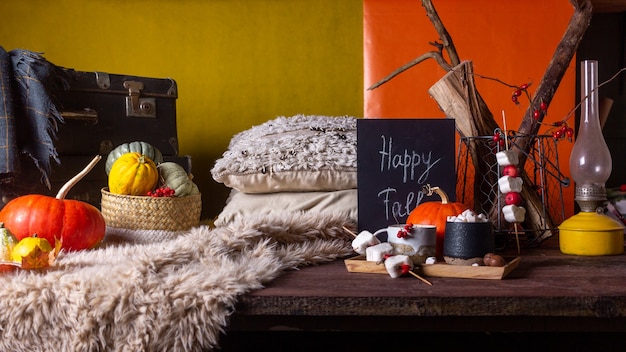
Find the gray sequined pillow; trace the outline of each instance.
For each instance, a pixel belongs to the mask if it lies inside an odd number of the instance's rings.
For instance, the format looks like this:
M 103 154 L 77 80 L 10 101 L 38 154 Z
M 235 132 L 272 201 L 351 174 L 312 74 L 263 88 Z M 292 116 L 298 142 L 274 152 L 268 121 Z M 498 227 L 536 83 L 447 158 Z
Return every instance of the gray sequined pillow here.
M 357 188 L 356 118 L 347 116 L 338 117 L 310 115 L 297 115 L 290 117 L 279 117 L 236 134 L 231 140 L 227 150 L 211 169 L 211 174 L 215 181 L 222 183 L 229 187 L 245 193 L 265 193 L 307 191 L 327 191 Z

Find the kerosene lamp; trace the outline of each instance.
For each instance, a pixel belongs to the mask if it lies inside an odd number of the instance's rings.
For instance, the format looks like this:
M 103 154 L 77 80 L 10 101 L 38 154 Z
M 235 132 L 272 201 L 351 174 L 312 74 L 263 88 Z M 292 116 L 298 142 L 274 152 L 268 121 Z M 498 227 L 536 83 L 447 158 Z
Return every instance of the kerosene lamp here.
M 560 250 L 565 254 L 593 256 L 621 254 L 624 250 L 624 227 L 622 223 L 605 214 L 605 207 L 607 200 L 605 183 L 611 174 L 612 168 L 612 162 L 611 155 L 603 136 L 599 118 L 598 83 L 598 62 L 594 60 L 583 60 L 581 64 L 581 108 L 578 132 L 569 160 L 570 173 L 576 184 L 575 199 L 581 211 L 566 220 L 559 226 L 559 234 Z

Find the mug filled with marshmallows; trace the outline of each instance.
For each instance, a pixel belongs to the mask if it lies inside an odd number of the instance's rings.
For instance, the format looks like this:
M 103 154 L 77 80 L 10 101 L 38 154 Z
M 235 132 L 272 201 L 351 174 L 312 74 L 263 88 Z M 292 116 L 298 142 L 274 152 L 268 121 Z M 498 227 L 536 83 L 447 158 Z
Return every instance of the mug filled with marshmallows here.
M 467 210 L 456 216 L 451 216 L 447 219 L 444 236 L 443 251 L 444 260 L 449 264 L 456 265 L 484 265 L 484 256 L 494 251 L 495 244 L 493 230 L 493 225 L 484 214 L 477 214 L 471 210 Z

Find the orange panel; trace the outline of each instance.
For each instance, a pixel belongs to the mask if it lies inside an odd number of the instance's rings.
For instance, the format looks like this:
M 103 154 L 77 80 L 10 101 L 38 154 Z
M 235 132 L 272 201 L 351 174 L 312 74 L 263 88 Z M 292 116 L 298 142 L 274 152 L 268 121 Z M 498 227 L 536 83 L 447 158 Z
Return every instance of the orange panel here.
M 567 0 L 552 1 L 536 0 L 512 1 L 490 0 L 446 0 L 433 3 L 453 41 L 461 60 L 472 60 L 476 74 L 500 80 L 513 85 L 540 81 L 566 29 L 574 9 Z M 439 39 L 419 0 L 364 0 L 364 86 L 369 87 L 395 70 L 426 52 L 435 49 L 429 43 Z M 446 117 L 428 93 L 428 89 L 446 73 L 432 59 L 413 67 L 376 89 L 364 91 L 364 118 L 418 118 Z M 508 129 L 516 130 L 528 105 L 523 99 L 518 107 L 511 100 L 512 89 L 493 80 L 476 78 L 477 87 L 498 122 L 505 111 Z M 573 60 L 555 95 L 544 121 L 550 123 L 563 120 L 575 105 L 575 76 L 577 63 Z M 569 176 L 568 163 L 572 142 L 563 142 L 559 144 L 560 171 Z M 574 207 L 573 195 L 574 187 L 564 188 L 566 217 L 572 215 Z M 539 133 L 548 133 L 548 128 L 542 128 Z M 573 117 L 567 122 L 574 125 Z M 531 84 L 530 93 L 535 92 Z

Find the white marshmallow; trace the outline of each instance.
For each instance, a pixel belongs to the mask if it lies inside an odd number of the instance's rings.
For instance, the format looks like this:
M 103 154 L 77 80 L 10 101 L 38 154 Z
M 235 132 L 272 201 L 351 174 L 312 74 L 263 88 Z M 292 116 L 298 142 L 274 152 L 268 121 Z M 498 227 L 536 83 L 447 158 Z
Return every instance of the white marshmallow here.
M 506 175 L 508 176 L 503 176 L 498 179 L 498 183 L 501 193 L 517 192 L 518 193 L 522 191 L 523 179 L 519 177 L 513 177 Z
M 488 220 L 485 214 L 476 214 L 473 210 L 469 209 L 467 209 L 460 214 L 456 216 L 447 216 L 446 221 L 449 222 L 484 222 L 488 221 Z
M 497 161 L 499 165 L 503 166 L 512 165 L 517 165 L 519 162 L 518 155 L 516 152 L 509 150 L 504 150 L 506 151 L 501 151 L 497 153 L 496 154 Z
M 394 248 L 391 244 L 387 242 L 383 242 L 376 245 L 372 246 L 366 248 L 366 261 L 372 261 L 380 263 L 384 260 L 386 256 L 393 255 Z
M 381 243 L 379 239 L 370 232 L 365 230 L 357 235 L 352 242 L 352 246 L 353 250 L 359 254 L 366 254 L 366 248 L 376 245 Z
M 478 223 L 479 222 L 487 222 L 488 220 L 485 214 L 481 213 L 482 214 L 478 214 L 476 219 Z
M 390 257 L 385 260 L 385 266 L 387 271 L 392 278 L 397 278 L 408 272 L 404 271 L 413 269 L 413 263 L 409 256 L 405 255 L 395 255 Z
M 473 210 L 469 209 L 464 210 L 461 214 L 461 215 L 468 217 L 469 216 L 475 216 L 476 214 Z
M 507 205 L 502 208 L 502 212 L 506 221 L 512 223 L 519 223 L 524 221 L 525 217 L 526 210 L 524 207 L 513 205 Z
M 426 257 L 425 264 L 435 264 L 436 262 L 436 257 L 428 257 L 427 259 Z

